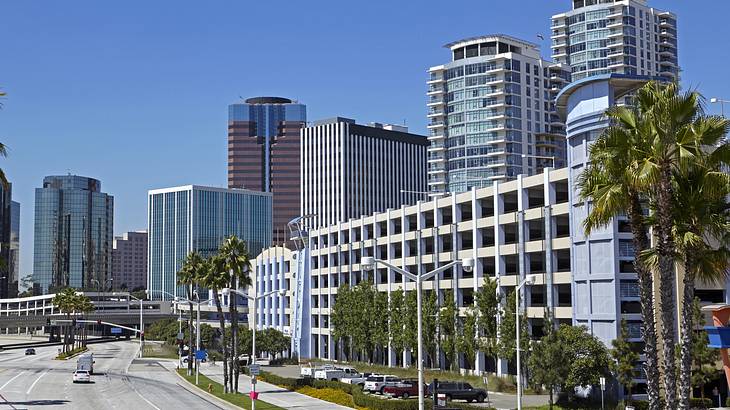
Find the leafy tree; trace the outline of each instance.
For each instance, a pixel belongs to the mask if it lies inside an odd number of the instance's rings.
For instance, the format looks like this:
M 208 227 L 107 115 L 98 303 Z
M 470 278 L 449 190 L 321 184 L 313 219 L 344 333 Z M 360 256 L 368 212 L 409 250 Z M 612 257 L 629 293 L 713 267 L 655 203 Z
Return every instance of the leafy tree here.
M 487 355 L 494 356 L 497 354 L 498 326 L 498 317 L 500 313 L 499 304 L 499 299 L 496 281 L 488 277 L 484 277 L 484 281 L 475 294 L 474 316 L 476 316 L 476 325 L 479 331 L 480 339 L 477 347 Z
M 417 348 L 417 306 L 416 291 L 409 291 L 405 293 L 404 324 L 404 330 L 403 335 L 404 345 L 404 349 L 414 352 Z
M 332 333 L 335 343 L 346 342 L 349 340 L 349 336 L 352 334 L 354 322 L 352 318 L 356 313 L 353 309 L 353 293 L 349 285 L 345 283 L 338 288 L 337 295 L 330 313 L 330 323 L 332 327 Z
M 622 320 L 619 336 L 612 341 L 612 348 L 610 352 L 612 358 L 611 369 L 618 382 L 626 388 L 628 401 L 631 401 L 632 391 L 632 387 L 635 385 L 634 380 L 635 375 L 634 368 L 639 359 L 639 354 L 634 351 L 631 344 L 627 339 L 629 338 L 627 323 Z
M 424 291 L 422 297 L 422 340 L 423 346 L 432 366 L 436 361 L 436 338 L 430 335 L 437 335 L 437 316 L 438 314 L 437 299 L 436 295 L 434 291 Z
M 458 364 L 456 361 L 457 345 L 458 341 L 456 332 L 457 328 L 458 314 L 452 289 L 444 291 L 444 302 L 438 314 L 438 318 L 439 332 L 441 340 L 441 346 L 448 364 L 443 367 L 453 369 Z
M 574 358 L 568 356 L 567 351 L 562 344 L 561 336 L 555 329 L 549 317 L 546 317 L 544 328 L 545 334 L 539 341 L 533 344 L 532 352 L 528 360 L 528 367 L 530 370 L 530 376 L 532 384 L 538 386 L 544 386 L 548 389 L 549 397 L 549 408 L 552 409 L 554 401 L 554 392 L 564 386 L 566 378 L 570 371 L 570 360 Z
M 516 315 L 515 294 L 514 289 L 507 294 L 500 318 L 498 351 L 501 358 L 509 360 L 516 360 Z M 530 337 L 527 316 L 523 313 L 520 318 L 520 335 L 521 359 L 525 359 L 530 343 Z M 527 363 L 527 360 L 522 360 L 522 364 Z
M 706 330 L 692 331 L 692 387 L 698 388 L 701 393 L 701 397 L 704 398 L 704 386 L 716 377 L 718 372 L 716 364 L 719 359 L 718 350 L 708 347 L 708 336 Z M 694 298 L 693 309 L 694 323 L 701 324 L 705 321 L 701 308 L 699 299 Z
M 460 328 L 457 333 L 458 341 L 458 351 L 464 354 L 464 359 L 470 366 L 474 365 L 476 354 L 480 344 L 477 335 L 478 310 L 472 305 L 467 311 L 465 317 L 460 322 Z
M 203 323 L 200 327 L 201 337 L 200 335 L 201 343 L 201 348 L 206 349 L 215 349 L 215 343 L 217 336 L 217 330 L 211 326 L 207 324 Z
M 390 340 L 391 346 L 395 351 L 397 356 L 400 357 L 405 348 L 406 342 L 405 337 L 406 319 L 407 321 L 406 312 L 404 291 L 399 287 L 398 289 L 390 293 L 390 300 L 388 308 L 389 328 Z
M 386 352 L 388 344 L 389 338 L 388 317 L 387 313 L 388 309 L 388 298 L 387 293 L 378 291 L 373 285 L 372 289 L 372 310 L 373 314 L 372 319 L 373 331 L 370 333 L 372 338 L 371 343 L 382 354 L 382 358 L 388 357 L 384 353 Z
M 608 374 L 610 363 L 610 357 L 607 349 L 603 343 L 594 336 L 587 332 L 587 328 L 583 326 L 577 326 L 561 325 L 558 329 L 557 333 L 562 346 L 569 358 L 570 367 L 565 380 L 565 385 L 571 392 L 575 386 L 582 386 L 595 385 L 599 383 L 599 378 Z

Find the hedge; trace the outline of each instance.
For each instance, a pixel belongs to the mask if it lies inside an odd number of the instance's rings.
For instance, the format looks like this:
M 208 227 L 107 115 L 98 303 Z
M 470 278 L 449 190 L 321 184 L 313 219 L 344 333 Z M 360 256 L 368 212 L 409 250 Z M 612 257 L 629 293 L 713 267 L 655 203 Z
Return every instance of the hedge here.
M 708 409 L 712 407 L 713 407 L 713 401 L 709 398 L 690 398 L 690 407 L 694 409 L 694 408 L 699 409 Z

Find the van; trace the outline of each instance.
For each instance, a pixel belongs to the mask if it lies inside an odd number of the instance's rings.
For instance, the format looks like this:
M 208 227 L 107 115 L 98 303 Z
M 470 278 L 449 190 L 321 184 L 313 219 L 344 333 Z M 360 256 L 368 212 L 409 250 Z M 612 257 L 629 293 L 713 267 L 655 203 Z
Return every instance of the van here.
M 89 372 L 89 374 L 93 374 L 94 370 L 94 364 L 95 362 L 93 358 L 93 353 L 85 353 L 78 357 L 77 362 L 76 370 L 84 370 Z

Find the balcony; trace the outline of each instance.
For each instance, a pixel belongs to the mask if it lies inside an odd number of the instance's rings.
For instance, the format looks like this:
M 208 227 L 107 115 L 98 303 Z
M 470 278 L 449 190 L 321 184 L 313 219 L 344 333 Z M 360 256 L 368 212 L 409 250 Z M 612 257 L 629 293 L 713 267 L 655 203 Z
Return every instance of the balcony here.
M 667 37 L 671 38 L 676 39 L 676 34 L 671 31 L 667 30 L 660 30 L 659 35 L 661 37 Z
M 431 106 L 440 105 L 445 103 L 443 98 L 442 97 L 430 96 L 432 97 L 427 100 L 427 106 Z
M 622 17 L 623 17 L 623 11 L 621 7 L 614 9 L 605 17 L 609 19 L 613 18 Z
M 445 112 L 444 111 L 440 109 L 435 109 L 437 110 L 430 110 L 427 115 L 429 118 L 432 117 L 444 116 L 445 114 Z
M 607 67 L 608 68 L 617 68 L 626 65 L 624 61 L 622 60 L 614 60 L 610 61 Z
M 442 88 L 444 87 L 436 87 L 430 86 L 427 92 L 427 95 L 433 95 L 442 94 L 445 90 Z
M 551 25 L 551 29 L 555 29 L 564 28 L 566 27 L 566 20 L 564 19 L 559 19 L 561 20 L 553 21 Z
M 616 38 L 623 37 L 624 35 L 623 30 L 618 30 L 610 33 L 607 37 L 608 38 Z
M 606 26 L 606 28 L 610 28 L 621 27 L 623 24 L 622 20 L 618 19 L 620 20 L 615 20 L 609 21 L 609 22 Z
M 666 19 L 661 19 L 659 23 L 659 26 L 662 28 L 670 27 L 674 27 L 674 24 L 668 20 Z
M 438 128 L 442 128 L 446 125 L 445 124 L 443 120 L 437 120 L 429 123 L 428 122 L 427 128 L 431 129 Z

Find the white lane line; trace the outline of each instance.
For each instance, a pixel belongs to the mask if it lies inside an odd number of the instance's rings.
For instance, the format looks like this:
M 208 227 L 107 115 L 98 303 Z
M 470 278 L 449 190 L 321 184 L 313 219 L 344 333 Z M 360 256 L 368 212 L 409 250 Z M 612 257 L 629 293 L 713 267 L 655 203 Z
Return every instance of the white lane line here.
M 0 385 L 0 390 L 4 389 L 5 387 L 17 378 L 26 373 L 26 371 L 22 371 L 22 372 L 15 376 L 9 380 L 4 384 L 1 387 Z
M 51 369 L 48 369 L 40 375 L 30 386 L 26 392 L 26 396 L 27 394 L 28 396 L 34 387 L 42 377 L 46 375 L 50 370 Z
M 141 394 L 136 387 L 135 388 L 132 381 L 127 379 L 126 382 L 141 399 L 143 400 L 153 408 L 157 410 L 162 410 L 156 406 L 150 401 Z

